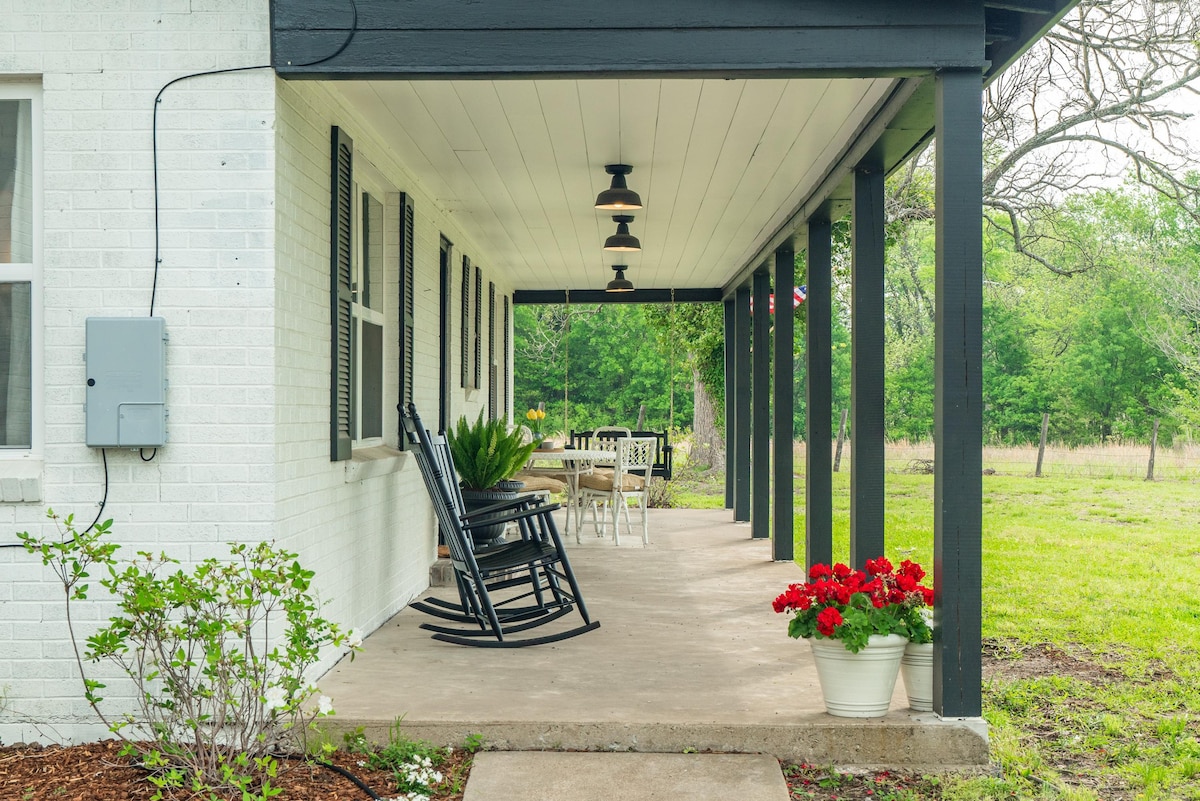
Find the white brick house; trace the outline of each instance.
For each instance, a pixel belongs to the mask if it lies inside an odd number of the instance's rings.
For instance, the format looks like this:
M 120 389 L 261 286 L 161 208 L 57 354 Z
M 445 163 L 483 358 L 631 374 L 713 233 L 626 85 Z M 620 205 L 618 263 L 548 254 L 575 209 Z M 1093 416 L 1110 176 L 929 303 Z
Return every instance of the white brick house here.
M 267 0 L 0 0 L 0 352 L 0 544 L 12 546 L 17 530 L 47 534 L 46 507 L 88 525 L 102 500 L 123 554 L 160 549 L 185 562 L 225 553 L 225 542 L 274 540 L 317 571 L 316 586 L 329 618 L 369 633 L 427 587 L 437 538 L 423 485 L 410 456 L 398 450 L 401 199 L 413 209 L 412 398 L 436 423 L 439 398 L 439 300 L 443 241 L 451 242 L 453 336 L 461 330 L 462 255 L 471 259 L 470 316 L 483 320 L 482 352 L 507 342 L 510 286 L 465 229 L 440 207 L 329 83 L 285 83 L 267 68 L 189 78 L 166 87 L 157 106 L 158 247 L 157 271 L 152 128 L 158 92 L 180 75 L 269 64 L 270 27 Z M 0 742 L 102 735 L 82 698 L 63 623 L 62 591 L 39 561 L 17 546 L 0 548 Z M 84 334 L 87 317 L 149 317 L 152 305 L 167 330 L 167 443 L 158 450 L 86 447 Z M 372 201 L 354 203 L 354 267 L 370 261 L 370 310 L 355 307 L 355 317 L 382 327 L 382 353 L 364 354 L 360 374 L 380 373 L 381 398 L 361 414 L 352 459 L 331 460 L 330 326 L 331 136 L 335 126 L 353 140 L 353 181 Z M 451 413 L 474 415 L 489 402 L 489 369 L 480 369 L 481 386 L 451 392 Z M 101 603 L 91 603 L 82 628 L 112 612 Z M 496 387 L 500 416 L 511 387 Z M 449 348 L 456 380 L 462 348 Z M 360 241 L 364 213 L 369 220 L 365 256 Z M 496 380 L 509 374 L 503 354 Z
M 0 691 L 0 740 L 99 735 L 82 700 L 65 633 L 58 585 L 16 542 L 15 531 L 47 532 L 46 506 L 88 525 L 101 503 L 126 551 L 163 550 L 186 562 L 222 554 L 228 541 L 274 540 L 313 568 L 329 618 L 368 633 L 425 588 L 436 545 L 432 515 L 411 456 L 398 450 L 396 402 L 412 398 L 432 426 L 483 412 L 511 416 L 511 310 L 513 303 L 723 302 L 725 316 L 727 504 L 782 561 L 794 558 L 792 493 L 770 493 L 767 463 L 781 487 L 792 480 L 791 415 L 770 412 L 792 407 L 792 310 L 751 318 L 751 293 L 766 308 L 772 286 L 793 287 L 799 251 L 805 251 L 809 410 L 829 407 L 832 223 L 852 215 L 854 428 L 857 432 L 851 558 L 883 552 L 884 178 L 936 136 L 937 358 L 934 551 L 938 556 L 935 712 L 956 718 L 980 715 L 982 292 L 980 94 L 1076 1 L 935 0 L 911 5 L 887 0 L 674 0 L 670 3 L 491 0 L 0 0 Z M 90 318 L 153 318 L 165 322 L 165 399 L 137 399 L 138 439 L 94 440 L 84 341 Z M 646 196 L 633 229 L 644 242 L 635 254 L 599 252 L 621 220 L 593 204 L 613 168 Z M 832 493 L 806 495 L 806 560 L 832 551 Z M 828 453 L 806 450 L 808 487 L 832 485 Z M 608 297 L 609 269 L 629 268 L 635 292 Z M 808 417 L 806 440 L 830 439 L 830 419 Z M 148 431 L 160 405 L 169 414 L 161 447 Z M 117 352 L 108 369 L 123 382 L 130 376 Z M 84 614 L 106 619 L 103 603 Z

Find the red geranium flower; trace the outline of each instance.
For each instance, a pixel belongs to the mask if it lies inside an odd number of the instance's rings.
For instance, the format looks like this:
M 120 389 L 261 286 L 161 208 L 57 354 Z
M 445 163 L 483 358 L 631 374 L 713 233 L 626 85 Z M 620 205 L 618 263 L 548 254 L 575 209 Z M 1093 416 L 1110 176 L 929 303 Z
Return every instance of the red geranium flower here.
M 817 628 L 820 633 L 827 637 L 832 637 L 836 628 L 843 623 L 843 617 L 837 609 L 832 607 L 828 607 L 820 612 L 817 616 Z
M 874 634 L 903 634 L 914 642 L 930 642 L 932 637 L 930 609 L 933 599 L 933 590 L 918 583 L 927 574 L 917 563 L 905 559 L 897 570 L 885 556 L 865 561 L 866 571 L 854 569 L 840 563 L 832 565 L 818 564 L 810 567 L 808 583 L 793 584 L 773 601 L 774 611 L 794 613 L 788 628 L 790 636 L 800 638 L 819 636 L 840 640 L 849 651 L 858 652 Z

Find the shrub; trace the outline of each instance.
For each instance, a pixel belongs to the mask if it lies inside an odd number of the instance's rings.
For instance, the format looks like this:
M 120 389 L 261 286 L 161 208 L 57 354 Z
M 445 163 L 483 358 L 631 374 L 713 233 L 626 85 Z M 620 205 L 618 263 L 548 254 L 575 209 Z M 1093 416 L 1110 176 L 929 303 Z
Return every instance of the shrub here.
M 204 560 L 191 572 L 174 569 L 177 560 L 140 551 L 135 561 L 122 565 L 113 557 L 119 546 L 105 540 L 111 519 L 82 532 L 75 530 L 72 515 L 62 520 L 51 510 L 47 513 L 63 535 L 59 542 L 18 533 L 28 551 L 39 554 L 66 588 L 67 624 L 71 628 L 71 604 L 88 598 L 90 569 L 101 568 L 106 575 L 98 582 L 115 597 L 119 612 L 87 639 L 83 654 L 73 628 L 70 633 L 87 700 L 107 726 L 127 744 L 127 753 L 139 753 L 159 790 L 185 787 L 196 790 L 233 789 L 246 798 L 268 798 L 279 791 L 269 785 L 275 770 L 274 752 L 303 745 L 304 732 L 318 716 L 332 714 L 332 706 L 304 677 L 324 646 L 359 646 L 353 635 L 318 615 L 318 605 L 309 591 L 313 572 L 302 568 L 295 555 L 266 543 L 230 545 L 230 561 Z M 135 710 L 111 719 L 101 710 L 103 684 L 86 676 L 83 659 L 113 663 L 136 685 Z

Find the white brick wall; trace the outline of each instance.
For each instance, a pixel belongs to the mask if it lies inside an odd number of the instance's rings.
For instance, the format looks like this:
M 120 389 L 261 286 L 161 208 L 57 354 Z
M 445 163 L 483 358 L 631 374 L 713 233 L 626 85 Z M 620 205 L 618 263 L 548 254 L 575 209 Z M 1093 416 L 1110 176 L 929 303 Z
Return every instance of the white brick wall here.
M 0 80 L 42 86 L 43 332 L 44 462 L 8 460 L 3 475 L 30 470 L 41 479 L 41 498 L 29 503 L 0 502 L 0 543 L 12 542 L 16 530 L 47 533 L 46 506 L 88 525 L 105 490 L 101 452 L 84 447 L 83 322 L 90 316 L 148 315 L 155 261 L 151 127 L 155 95 L 166 82 L 193 72 L 267 63 L 269 47 L 267 0 L 0 0 Z M 125 554 L 149 547 L 185 560 L 223 552 L 225 541 L 268 538 L 275 534 L 274 442 L 274 79 L 269 69 L 181 81 L 166 90 L 159 108 L 161 259 L 154 312 L 167 319 L 169 443 L 147 463 L 132 451 L 108 450 L 108 516 Z M 0 723 L 2 741 L 81 738 L 101 734 L 82 698 L 62 619 L 61 591 L 38 561 L 17 548 L 0 548 L 0 678 L 9 706 Z M 82 636 L 114 610 L 100 601 L 75 610 Z M 107 697 L 119 700 L 129 689 L 111 681 Z
M 340 125 L 354 138 L 357 162 L 374 164 L 392 192 L 410 192 L 416 203 L 417 330 L 416 401 L 431 426 L 438 420 L 439 233 L 455 243 L 450 331 L 457 339 L 462 253 L 484 268 L 484 325 L 489 280 L 503 297 L 511 288 L 465 231 L 456 226 L 337 92 L 336 84 L 284 83 L 264 69 L 192 78 L 167 87 L 157 108 L 161 259 L 153 312 L 165 318 L 168 335 L 168 444 L 147 462 L 131 451 L 107 451 L 107 516 L 126 555 L 140 549 L 164 550 L 185 562 L 224 554 L 227 541 L 275 539 L 315 570 L 327 618 L 370 632 L 427 586 L 435 539 L 432 514 L 414 463 L 407 454 L 367 465 L 329 462 L 329 318 L 328 281 L 330 125 Z M 0 80 L 42 86 L 43 166 L 44 453 L 1 464 L 0 543 L 13 542 L 15 530 L 48 533 L 46 506 L 89 524 L 106 489 L 101 452 L 84 447 L 83 331 L 88 316 L 138 316 L 150 313 L 155 244 L 151 125 L 156 93 L 168 82 L 191 73 L 266 64 L 269 58 L 268 0 L 0 0 Z M 82 699 L 62 616 L 61 591 L 38 561 L 19 548 L 0 548 L 0 686 L 9 708 L 0 715 L 0 741 L 89 739 L 104 733 Z M 452 345 L 453 414 L 476 415 L 488 393 L 458 390 L 458 341 Z M 80 635 L 113 613 L 112 607 L 97 600 L 75 610 Z M 389 247 L 396 246 L 396 194 L 386 195 Z M 41 496 L 12 501 L 12 477 L 32 496 L 31 476 L 37 478 Z M 394 319 L 397 275 L 387 276 L 387 319 Z M 386 355 L 386 386 L 395 388 L 395 340 Z M 118 700 L 130 690 L 111 680 L 106 697 Z M 398 437 L 395 415 L 386 407 L 389 442 Z

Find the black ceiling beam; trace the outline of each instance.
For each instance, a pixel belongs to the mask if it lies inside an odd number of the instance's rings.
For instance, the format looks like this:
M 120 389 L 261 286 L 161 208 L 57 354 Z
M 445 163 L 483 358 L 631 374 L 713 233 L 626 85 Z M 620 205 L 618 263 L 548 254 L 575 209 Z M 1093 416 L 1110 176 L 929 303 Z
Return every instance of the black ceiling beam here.
M 675 302 L 684 303 L 711 302 L 719 302 L 724 298 L 721 288 L 684 288 L 682 289 L 636 289 L 630 292 L 607 292 L 602 289 L 542 290 L 515 290 L 513 294 L 513 305 L 539 305 L 573 303 L 654 303 L 659 304 Z
M 562 78 L 575 76 L 860 77 L 916 75 L 937 67 L 968 67 L 982 63 L 983 0 L 923 0 L 918 9 L 890 0 L 738 0 L 691 0 L 685 3 L 647 3 L 642 0 L 557 0 L 553 3 L 531 0 L 485 3 L 472 0 L 356 0 L 353 7 L 344 0 L 272 0 L 272 65 L 281 77 L 307 79 Z
M 984 7 L 990 9 L 1000 9 L 1024 13 L 1047 15 L 1058 13 L 1061 4 L 1053 0 L 985 0 Z
M 1031 43 L 1039 39 L 1063 17 L 1080 0 L 1023 0 L 1019 2 L 1008 2 L 987 0 L 985 10 L 997 9 L 988 15 L 990 21 L 998 13 L 1012 13 L 1014 18 L 1006 21 L 1002 37 L 998 37 L 987 45 L 987 57 L 990 64 L 985 74 L 985 82 L 1004 71 L 1026 51 Z

